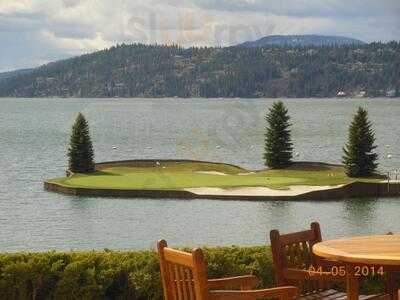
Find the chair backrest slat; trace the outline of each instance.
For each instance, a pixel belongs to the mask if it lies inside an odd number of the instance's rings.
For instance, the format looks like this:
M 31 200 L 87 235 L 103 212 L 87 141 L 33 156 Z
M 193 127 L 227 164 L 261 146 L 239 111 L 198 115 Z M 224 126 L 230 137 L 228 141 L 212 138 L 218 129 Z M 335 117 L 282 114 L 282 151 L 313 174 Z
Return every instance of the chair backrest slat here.
M 173 298 L 174 300 L 178 300 L 179 296 L 178 295 L 178 288 L 177 283 L 175 279 L 175 266 L 170 263 L 168 263 L 169 277 L 171 281 L 172 289 Z
M 192 279 L 193 277 L 193 276 L 190 270 L 186 269 L 184 270 L 185 274 L 185 279 L 187 283 L 188 295 L 190 300 L 195 300 L 194 288 L 194 284 Z
M 189 299 L 188 294 L 188 287 L 186 278 L 185 273 L 185 268 L 181 267 L 178 267 L 179 276 L 181 281 L 182 297 L 182 298 L 186 300 Z

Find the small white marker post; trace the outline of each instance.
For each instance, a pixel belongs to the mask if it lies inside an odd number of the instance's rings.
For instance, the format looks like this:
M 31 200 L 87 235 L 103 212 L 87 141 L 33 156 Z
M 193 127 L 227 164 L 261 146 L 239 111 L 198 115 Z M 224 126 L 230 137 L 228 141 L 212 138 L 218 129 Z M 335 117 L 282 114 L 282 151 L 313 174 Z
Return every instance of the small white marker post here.
M 387 172 L 387 183 L 388 195 L 390 192 L 390 172 Z

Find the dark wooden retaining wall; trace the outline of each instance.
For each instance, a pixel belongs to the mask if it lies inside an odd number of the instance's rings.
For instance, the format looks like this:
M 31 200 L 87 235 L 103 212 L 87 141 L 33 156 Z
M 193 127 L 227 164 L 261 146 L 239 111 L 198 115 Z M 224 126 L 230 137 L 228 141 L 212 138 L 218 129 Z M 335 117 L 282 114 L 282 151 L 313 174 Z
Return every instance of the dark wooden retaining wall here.
M 186 191 L 162 190 L 135 190 L 113 189 L 103 189 L 85 188 L 81 188 L 67 187 L 56 183 L 48 182 L 44 182 L 44 188 L 49 191 L 71 195 L 82 196 L 107 197 L 114 197 L 137 198 L 177 198 L 192 199 L 196 198 L 194 194 Z
M 342 187 L 333 188 L 328 190 L 323 190 L 310 192 L 294 196 L 244 196 L 222 195 L 200 195 L 192 193 L 188 191 L 178 190 L 134 190 L 112 189 L 103 189 L 81 188 L 67 187 L 57 183 L 45 182 L 44 187 L 46 190 L 70 195 L 83 196 L 106 197 L 144 198 L 159 198 L 196 199 L 209 199 L 232 200 L 329 200 L 353 198 L 395 197 L 400 196 L 400 184 L 396 183 L 391 183 L 389 189 L 387 183 L 362 183 L 358 182 L 349 184 Z

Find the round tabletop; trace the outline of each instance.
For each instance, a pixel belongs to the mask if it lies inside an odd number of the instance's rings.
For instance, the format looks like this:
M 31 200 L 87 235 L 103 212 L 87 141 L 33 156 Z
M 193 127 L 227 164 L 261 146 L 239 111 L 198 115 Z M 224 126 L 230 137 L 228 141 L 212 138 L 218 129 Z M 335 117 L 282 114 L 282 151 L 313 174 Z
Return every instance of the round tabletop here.
M 391 265 L 400 266 L 400 235 L 378 235 L 372 236 L 346 238 L 326 241 L 315 244 L 312 249 L 314 253 L 318 256 L 332 260 L 351 263 L 382 265 Z

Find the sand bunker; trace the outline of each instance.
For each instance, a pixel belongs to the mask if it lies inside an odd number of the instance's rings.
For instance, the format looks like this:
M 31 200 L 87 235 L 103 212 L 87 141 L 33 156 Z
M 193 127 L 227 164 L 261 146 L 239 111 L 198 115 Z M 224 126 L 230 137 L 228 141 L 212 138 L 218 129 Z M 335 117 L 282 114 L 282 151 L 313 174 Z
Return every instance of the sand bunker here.
M 198 195 L 205 195 L 228 196 L 295 196 L 314 191 L 325 190 L 337 188 L 344 185 L 328 186 L 305 186 L 299 185 L 297 186 L 291 186 L 287 189 L 281 189 L 281 190 L 264 187 L 251 187 L 231 188 L 227 189 L 210 187 L 194 188 L 189 188 L 185 189 L 185 190 Z
M 226 173 L 215 171 L 197 171 L 196 173 L 206 174 L 217 175 L 227 175 Z

